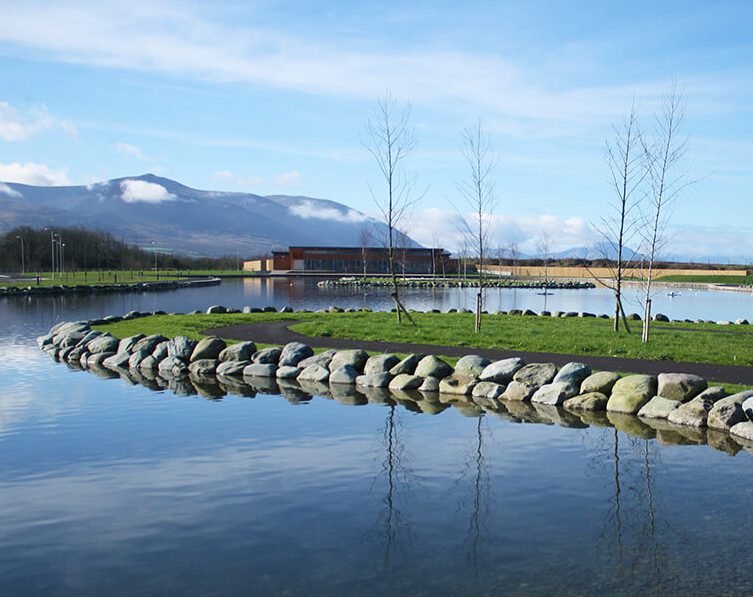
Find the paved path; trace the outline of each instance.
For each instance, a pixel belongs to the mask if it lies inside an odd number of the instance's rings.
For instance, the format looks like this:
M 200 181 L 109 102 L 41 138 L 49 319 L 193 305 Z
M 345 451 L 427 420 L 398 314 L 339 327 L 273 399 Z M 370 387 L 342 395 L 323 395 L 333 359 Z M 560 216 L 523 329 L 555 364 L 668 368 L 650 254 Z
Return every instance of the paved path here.
M 706 379 L 721 382 L 753 385 L 753 367 L 722 365 L 699 363 L 566 354 L 532 352 L 496 349 L 434 345 L 308 336 L 288 329 L 297 321 L 281 321 L 240 324 L 209 329 L 202 333 L 237 340 L 252 340 L 256 342 L 281 346 L 289 342 L 298 341 L 315 347 L 343 349 L 362 348 L 369 351 L 430 354 L 459 357 L 469 354 L 478 354 L 493 360 L 520 356 L 526 363 L 541 362 L 550 362 L 560 366 L 572 361 L 585 362 L 596 370 L 606 370 L 657 375 L 670 372 L 693 373 Z

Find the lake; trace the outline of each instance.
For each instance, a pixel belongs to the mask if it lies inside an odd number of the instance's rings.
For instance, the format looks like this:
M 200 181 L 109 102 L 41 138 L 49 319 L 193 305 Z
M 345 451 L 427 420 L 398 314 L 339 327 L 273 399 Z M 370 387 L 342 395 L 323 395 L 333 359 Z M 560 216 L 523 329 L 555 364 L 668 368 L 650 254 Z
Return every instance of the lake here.
M 482 414 L 473 409 L 437 408 L 426 414 L 418 404 L 383 399 L 339 401 L 326 394 L 290 399 L 274 391 L 241 391 L 214 396 L 146 387 L 70 369 L 40 352 L 33 341 L 55 322 L 142 310 L 185 311 L 218 303 L 228 306 L 389 306 L 387 293 L 317 290 L 313 280 L 243 280 L 214 287 L 159 293 L 0 300 L 0 556 L 0 595 L 196 594 L 308 595 L 459 594 L 566 595 L 641 594 L 749 594 L 753 589 L 744 539 L 753 528 L 747 514 L 753 486 L 747 479 L 753 455 L 728 438 L 687 436 L 626 421 L 596 417 L 588 423 L 553 412 Z M 671 318 L 750 319 L 748 293 L 686 293 L 657 301 Z M 472 307 L 474 290 L 406 291 L 406 303 L 413 308 Z M 547 297 L 548 309 L 610 312 L 609 293 L 592 289 Z M 486 299 L 490 309 L 541 308 L 544 297 L 529 291 L 494 291 Z

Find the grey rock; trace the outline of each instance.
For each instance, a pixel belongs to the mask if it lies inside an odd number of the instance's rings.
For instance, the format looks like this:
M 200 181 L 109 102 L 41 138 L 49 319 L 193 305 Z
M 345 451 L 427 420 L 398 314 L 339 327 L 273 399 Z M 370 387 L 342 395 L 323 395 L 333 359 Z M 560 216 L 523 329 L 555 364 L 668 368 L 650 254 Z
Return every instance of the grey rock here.
M 441 379 L 450 375 L 453 373 L 452 367 L 444 361 L 433 355 L 428 355 L 420 360 L 415 369 L 415 375 L 426 378 L 429 377 L 433 377 L 437 379 Z
M 372 373 L 361 375 L 356 378 L 356 384 L 363 387 L 372 388 L 387 388 L 393 376 L 387 371 L 386 372 L 376 373 Z
M 203 359 L 218 359 L 219 355 L 226 347 L 226 343 L 221 338 L 210 336 L 202 339 L 197 343 L 191 354 L 190 361 L 195 361 Z
M 219 305 L 215 305 L 207 308 L 206 313 L 207 314 L 223 314 L 227 312 L 227 308 L 223 306 Z
M 550 363 L 534 363 L 525 366 L 518 370 L 513 376 L 513 380 L 524 384 L 530 388 L 537 389 L 542 386 L 551 382 L 555 377 L 557 370 L 555 365 Z
M 185 360 L 189 360 L 196 346 L 197 342 L 185 336 L 177 336 L 168 342 L 168 356 L 177 356 Z
M 243 360 L 241 361 L 221 361 L 216 370 L 216 374 L 232 377 L 242 376 L 244 368 L 250 364 L 250 360 Z
M 423 377 L 423 383 L 419 386 L 418 390 L 421 392 L 439 392 L 439 379 L 432 377 Z
M 129 359 L 129 368 L 137 368 L 142 371 L 153 371 L 158 368 L 159 362 L 150 353 L 143 358 L 141 358 L 136 366 L 131 366 L 131 362 Z M 136 354 L 144 354 L 140 350 L 138 353 L 134 353 L 132 357 Z
M 708 413 L 716 402 L 727 395 L 723 387 L 719 386 L 709 388 L 691 400 L 685 403 L 680 405 L 668 415 L 668 421 L 674 424 L 699 428 L 706 427 L 707 423 Z
M 325 366 L 313 364 L 315 365 L 310 365 L 302 370 L 298 377 L 298 381 L 313 382 L 326 382 L 330 376 L 329 370 Z
M 537 403 L 554 406 L 562 405 L 566 399 L 570 398 L 578 394 L 579 389 L 579 385 L 564 381 L 566 382 L 553 382 L 542 386 L 534 392 L 530 399 L 532 403 Z
M 753 422 L 747 420 L 736 424 L 732 426 L 730 430 L 730 434 L 736 437 L 739 437 L 749 442 L 753 442 Z
M 245 341 L 227 346 L 219 355 L 220 362 L 241 361 L 251 361 L 252 357 L 257 351 L 257 347 L 255 343 L 251 341 Z
M 329 382 L 336 384 L 355 384 L 357 378 L 359 373 L 351 364 L 344 364 L 332 371 L 329 377 Z
M 131 354 L 135 345 L 142 339 L 146 336 L 143 334 L 139 334 L 121 339 L 118 345 L 117 352 L 120 353 L 126 353 Z
M 169 341 L 165 341 L 158 344 L 155 347 L 152 354 L 159 362 L 168 356 L 169 356 L 168 351 L 169 345 Z
M 390 381 L 388 387 L 392 390 L 405 391 L 416 390 L 420 388 L 424 382 L 424 378 L 407 373 L 399 373 Z
M 217 371 L 219 363 L 218 359 L 200 359 L 190 363 L 188 369 L 191 374 L 202 376 L 214 375 Z
M 707 381 L 698 375 L 678 373 L 661 373 L 658 377 L 658 395 L 662 397 L 681 402 L 687 402 L 699 394 L 707 388 Z
M 440 380 L 439 389 L 440 393 L 456 395 L 470 395 L 478 380 L 475 376 L 462 374 L 463 373 L 453 373 L 453 374 Z
M 753 396 L 753 390 L 747 390 L 716 401 L 708 413 L 707 426 L 712 429 L 728 430 L 736 424 L 747 420 L 746 416 L 743 410 L 742 405 L 747 399 Z
M 478 378 L 484 370 L 491 362 L 489 359 L 478 355 L 467 355 L 460 358 L 457 362 L 455 368 L 455 373 Z
M 168 356 L 159 362 L 158 369 L 160 373 L 168 373 L 174 375 L 179 375 L 188 372 L 188 367 L 185 361 L 179 357 L 175 356 Z
M 255 362 L 243 368 L 243 376 L 256 377 L 274 377 L 278 366 L 274 363 L 267 363 Z
M 645 405 L 641 407 L 637 414 L 640 417 L 654 419 L 666 419 L 672 411 L 676 409 L 681 404 L 679 401 L 659 396 L 655 396 L 648 401 Z
M 403 374 L 414 375 L 417 365 L 424 355 L 409 354 L 396 365 L 390 369 L 390 373 L 395 376 Z
M 158 334 L 154 334 L 145 337 L 138 341 L 134 346 L 132 352 L 145 351 L 150 354 L 152 353 L 154 349 L 158 344 L 167 340 L 168 339 Z
M 105 353 L 114 353 L 118 351 L 119 340 L 112 336 L 104 334 L 94 339 L 86 345 L 87 350 L 92 354 Z
M 87 359 L 87 367 L 98 367 L 102 366 L 105 360 L 118 353 L 112 352 L 101 352 L 97 353 L 90 353 Z
M 130 354 L 128 362 L 128 368 L 135 368 L 139 367 L 142 361 L 148 356 L 152 354 L 144 350 L 135 351 Z
M 515 373 L 526 365 L 521 358 L 514 357 L 493 362 L 486 366 L 479 375 L 479 379 L 483 382 L 493 382 L 497 384 L 507 384 L 512 380 Z
M 281 366 L 297 366 L 302 360 L 314 355 L 313 349 L 309 346 L 303 343 L 297 342 L 292 342 L 285 345 L 282 349 L 278 365 Z
M 613 372 L 601 371 L 592 374 L 583 380 L 581 384 L 581 394 L 598 393 L 608 396 L 611 392 L 614 385 L 620 378 L 619 374 Z
M 570 362 L 563 366 L 559 371 L 554 378 L 553 383 L 567 383 L 580 389 L 582 382 L 591 375 L 592 371 L 590 366 L 576 362 Z
M 277 365 L 281 353 L 281 349 L 276 347 L 270 347 L 260 350 L 253 354 L 251 361 L 254 363 L 265 364 L 272 364 Z
M 351 350 L 341 350 L 336 352 L 329 363 L 328 367 L 332 372 L 344 365 L 349 365 L 357 371 L 363 371 L 365 365 L 369 357 L 368 353 L 366 351 L 359 349 L 353 349 Z
M 294 379 L 298 377 L 302 370 L 300 367 L 294 366 L 285 366 L 277 368 L 276 375 L 277 379 L 283 379 L 287 380 Z
M 332 349 L 326 351 L 307 358 L 298 363 L 298 366 L 304 369 L 312 365 L 319 365 L 325 368 L 328 368 L 337 351 Z
M 656 395 L 657 383 L 656 377 L 648 375 L 630 375 L 620 379 L 614 384 L 610 398 L 607 404 L 607 411 L 629 414 L 636 414 L 652 397 Z
M 564 401 L 563 407 L 570 410 L 589 411 L 605 411 L 608 400 L 608 397 L 604 393 L 591 391 L 587 393 L 575 396 Z
M 505 386 L 491 381 L 480 381 L 472 388 L 472 396 L 475 398 L 497 399 L 501 397 L 505 390 Z
M 518 401 L 528 401 L 538 388 L 538 387 L 529 385 L 523 382 L 513 380 L 507 385 L 505 390 L 501 397 L 503 400 Z
M 128 367 L 129 360 L 131 356 L 131 354 L 125 351 L 123 352 L 119 352 L 103 361 L 103 365 L 107 367 L 114 368 L 119 368 Z M 81 352 L 78 356 L 79 360 L 82 353 Z
M 364 375 L 382 373 L 389 373 L 390 369 L 397 365 L 400 361 L 398 357 L 392 354 L 379 354 L 381 355 L 370 356 L 364 367 Z

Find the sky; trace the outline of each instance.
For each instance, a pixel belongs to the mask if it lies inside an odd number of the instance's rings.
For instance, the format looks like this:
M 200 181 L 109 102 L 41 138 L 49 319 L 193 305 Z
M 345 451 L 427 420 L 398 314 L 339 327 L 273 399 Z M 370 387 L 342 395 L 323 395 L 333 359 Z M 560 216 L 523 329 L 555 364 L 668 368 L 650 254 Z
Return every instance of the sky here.
M 494 176 L 497 200 L 491 245 L 506 246 L 511 240 L 532 253 L 542 230 L 549 234 L 553 251 L 599 242 L 595 228 L 615 204 L 603 150 L 635 100 L 643 130 L 650 136 L 655 112 L 674 81 L 682 89 L 688 150 L 680 168 L 692 183 L 676 201 L 670 218 L 668 255 L 753 259 L 753 201 L 753 37 L 749 36 L 753 7 L 749 2 L 665 1 L 480 1 L 452 2 L 218 1 L 210 2 L 153 1 L 0 1 L 0 181 L 58 185 L 81 184 L 151 172 L 196 188 L 329 198 L 376 217 L 379 213 L 370 192 L 382 189 L 375 161 L 364 147 L 365 126 L 379 98 L 389 93 L 402 104 L 409 104 L 417 144 L 404 163 L 413 178 L 416 201 L 404 228 L 419 242 L 458 247 L 457 214 L 466 212 L 457 188 L 469 175 L 461 151 L 462 130 L 480 120 L 491 136 L 495 158 Z

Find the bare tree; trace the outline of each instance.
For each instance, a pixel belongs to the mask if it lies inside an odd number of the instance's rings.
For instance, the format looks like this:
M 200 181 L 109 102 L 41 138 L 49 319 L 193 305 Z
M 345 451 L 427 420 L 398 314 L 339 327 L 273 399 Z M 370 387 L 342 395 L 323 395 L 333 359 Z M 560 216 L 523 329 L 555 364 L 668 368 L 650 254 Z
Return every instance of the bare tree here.
M 465 129 L 462 135 L 462 151 L 467 167 L 467 178 L 459 184 L 459 192 L 464 204 L 472 214 L 470 218 L 465 217 L 462 213 L 458 213 L 464 235 L 473 251 L 477 263 L 478 289 L 476 303 L 475 331 L 480 333 L 485 281 L 484 261 L 486 257 L 493 212 L 497 201 L 493 173 L 495 163 L 493 148 L 490 137 L 479 120 L 476 124 Z
M 634 100 L 628 114 L 620 127 L 614 127 L 614 139 L 605 144 L 605 160 L 608 167 L 613 194 L 613 199 L 610 204 L 611 212 L 602 218 L 600 224 L 594 226 L 604 240 L 602 247 L 606 257 L 610 262 L 616 254 L 616 261 L 611 270 L 611 280 L 598 280 L 605 286 L 613 291 L 615 299 L 614 331 L 618 332 L 621 317 L 626 331 L 630 332 L 622 301 L 622 289 L 625 272 L 631 265 L 625 254 L 626 245 L 634 238 L 637 231 L 641 186 L 647 175 L 645 152 L 641 151 L 641 134 L 638 126 L 636 105 Z
M 684 108 L 681 89 L 674 82 L 669 92 L 664 96 L 659 112 L 655 117 L 654 130 L 654 139 L 650 144 L 644 140 L 643 146 L 648 166 L 648 204 L 644 214 L 641 232 L 648 254 L 648 267 L 645 280 L 645 290 L 644 299 L 645 313 L 642 332 L 642 342 L 648 342 L 651 313 L 651 294 L 655 260 L 667 243 L 667 225 L 672 205 L 677 198 L 693 181 L 688 180 L 686 173 L 677 170 L 687 150 L 687 139 L 681 132 L 684 119 Z
M 551 254 L 551 238 L 549 234 L 546 230 L 541 230 L 537 245 L 537 251 L 543 263 L 544 271 L 544 293 L 547 294 L 549 285 L 548 270 L 548 265 Z
M 517 279 L 515 270 L 516 266 L 519 256 L 519 247 L 517 241 L 511 240 L 508 244 L 507 251 L 510 257 L 511 265 L 511 275 L 513 280 Z
M 387 228 L 387 244 L 389 272 L 392 280 L 393 290 L 392 296 L 395 303 L 398 322 L 402 321 L 403 313 L 412 322 L 412 318 L 399 299 L 399 288 L 396 270 L 396 234 L 403 218 L 414 200 L 412 196 L 413 180 L 407 176 L 404 166 L 405 160 L 415 146 L 415 135 L 410 123 L 411 104 L 400 105 L 388 92 L 384 97 L 378 100 L 373 112 L 366 125 L 366 136 L 363 143 L 375 160 L 386 187 L 383 192 L 378 194 L 370 187 L 371 195 L 382 215 Z

